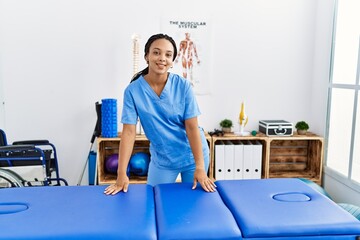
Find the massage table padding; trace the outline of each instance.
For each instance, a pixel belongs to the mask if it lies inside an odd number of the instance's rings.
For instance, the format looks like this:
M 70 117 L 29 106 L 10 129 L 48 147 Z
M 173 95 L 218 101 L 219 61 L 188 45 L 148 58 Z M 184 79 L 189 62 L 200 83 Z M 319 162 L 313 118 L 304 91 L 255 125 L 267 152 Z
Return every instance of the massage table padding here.
M 191 183 L 182 183 L 161 184 L 153 187 L 143 184 L 132 184 L 127 193 L 121 192 L 114 196 L 106 196 L 103 192 L 106 186 L 27 187 L 21 188 L 0 189 L 0 240 L 25 239 L 132 239 L 207 239 L 290 240 L 331 240 L 356 239 L 360 234 L 360 222 L 332 201 L 303 182 L 296 179 L 262 179 L 260 180 L 237 180 L 217 181 L 217 192 L 207 194 L 199 185 L 195 190 L 191 189 Z
M 103 192 L 106 186 L 74 186 L 52 187 L 33 187 L 0 189 L 0 239 L 4 239 L 8 240 L 15 239 L 114 239 L 157 239 L 156 229 L 153 188 L 148 185 L 132 185 L 127 193 L 120 193 L 114 196 L 106 196 Z M 23 209 L 24 205 L 29 208 Z
M 191 189 L 192 183 L 184 183 L 182 184 L 162 184 L 155 186 L 156 217 L 158 230 L 158 239 L 162 240 L 167 239 L 223 239 L 241 239 L 241 233 L 230 211 L 224 204 L 218 192 L 211 193 L 207 193 L 203 191 L 200 185 L 194 190 Z
M 360 232 L 360 226 L 359 221 L 328 198 L 310 187 L 299 179 L 265 179 L 267 180 L 216 181 L 217 188 L 222 198 L 227 206 L 233 214 L 242 232 L 244 239 L 297 239 L 293 237 L 300 239 L 354 239 Z

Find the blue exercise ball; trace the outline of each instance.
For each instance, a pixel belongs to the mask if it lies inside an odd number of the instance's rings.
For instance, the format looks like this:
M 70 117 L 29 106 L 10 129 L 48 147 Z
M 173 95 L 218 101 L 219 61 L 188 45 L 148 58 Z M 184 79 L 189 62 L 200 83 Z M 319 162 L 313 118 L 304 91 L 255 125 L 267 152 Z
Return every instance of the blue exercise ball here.
M 150 155 L 147 153 L 143 152 L 139 152 L 134 154 L 133 154 L 130 159 L 130 172 L 134 174 L 135 175 L 141 176 L 145 176 L 147 175 L 150 161 Z
M 117 173 L 118 165 L 118 161 L 119 155 L 117 154 L 112 154 L 107 157 L 105 161 L 105 167 L 107 172 L 116 174 Z M 128 166 L 127 170 L 127 174 L 129 177 L 130 171 L 130 166 Z

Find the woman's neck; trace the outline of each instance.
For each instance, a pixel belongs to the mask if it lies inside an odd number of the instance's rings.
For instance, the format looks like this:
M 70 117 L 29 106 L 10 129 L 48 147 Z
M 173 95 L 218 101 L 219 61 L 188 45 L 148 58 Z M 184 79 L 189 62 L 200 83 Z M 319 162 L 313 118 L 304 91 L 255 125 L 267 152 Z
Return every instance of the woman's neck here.
M 151 85 L 165 85 L 166 82 L 168 78 L 169 73 L 161 74 L 157 74 L 149 72 L 149 73 L 144 76 L 145 80 Z
M 158 75 L 149 73 L 145 75 L 144 78 L 157 95 L 160 96 L 166 84 L 168 77 L 169 73 Z

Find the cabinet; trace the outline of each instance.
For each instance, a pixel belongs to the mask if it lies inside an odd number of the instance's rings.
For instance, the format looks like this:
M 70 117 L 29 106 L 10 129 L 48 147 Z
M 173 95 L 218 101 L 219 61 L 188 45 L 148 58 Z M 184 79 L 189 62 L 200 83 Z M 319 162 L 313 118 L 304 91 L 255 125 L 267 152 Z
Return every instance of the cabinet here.
M 305 178 L 313 181 L 321 185 L 322 178 L 323 156 L 323 148 L 324 142 L 323 138 L 312 133 L 307 133 L 306 135 L 280 136 L 269 137 L 259 132 L 256 136 L 239 136 L 232 134 L 226 134 L 223 136 L 213 136 L 210 151 L 211 149 L 211 157 L 210 176 L 216 180 L 216 174 L 215 158 L 216 154 L 215 149 L 219 142 L 230 141 L 230 142 L 241 141 L 256 141 L 262 144 L 262 155 L 261 178 L 283 178 L 288 177 Z
M 110 155 L 118 153 L 121 139 L 121 133 L 119 133 L 118 137 L 114 138 L 103 138 L 101 137 L 97 138 L 97 176 L 98 184 L 102 185 L 115 183 L 117 176 L 116 174 L 107 172 L 105 166 L 105 161 Z M 149 152 L 149 148 L 150 144 L 149 140 L 147 139 L 145 135 L 136 135 L 136 138 L 134 144 L 133 154 L 139 152 Z M 146 183 L 148 177 L 144 176 L 140 176 L 130 175 L 129 179 L 131 183 Z M 211 141 L 211 136 L 206 133 L 206 138 L 210 147 Z M 211 162 L 211 156 L 210 159 Z
M 105 168 L 105 161 L 110 155 L 118 153 L 121 139 L 121 133 L 119 133 L 119 136 L 115 138 L 97 138 L 97 170 L 98 184 L 102 185 L 107 184 L 115 183 L 117 175 L 112 173 L 107 172 Z M 145 135 L 137 135 L 135 141 L 134 145 L 133 154 L 137 152 L 149 152 L 149 142 Z M 146 183 L 146 176 L 133 176 L 131 175 L 129 179 L 131 183 Z
M 227 133 L 222 136 L 213 136 L 211 145 L 210 150 L 211 154 L 210 171 L 210 175 L 215 181 L 217 173 L 220 171 L 216 166 L 216 148 L 220 146 L 223 142 L 226 148 L 230 144 L 238 145 L 239 141 L 247 147 L 247 141 L 250 144 L 254 144 L 254 143 L 262 145 L 261 151 L 262 160 L 260 161 L 261 167 L 261 173 L 259 173 L 259 178 L 267 178 L 268 176 L 267 171 L 265 171 L 266 167 L 266 158 L 265 158 L 267 151 L 267 143 L 266 145 L 267 138 L 264 134 L 260 133 L 255 136 L 241 136 L 235 135 L 231 133 Z M 236 166 L 241 160 L 237 157 L 234 156 L 234 161 L 233 165 Z M 226 159 L 224 159 L 225 163 L 224 162 L 225 172 L 230 171 L 230 169 L 226 168 L 227 162 L 226 164 Z M 245 172 L 243 173 L 247 175 L 245 166 L 244 169 L 239 170 Z M 233 172 L 234 170 L 234 175 L 236 175 L 236 170 L 234 166 Z M 224 175 L 224 179 L 232 179 L 225 176 Z M 253 178 L 251 177 L 244 177 L 247 178 Z M 246 165 L 246 163 L 243 164 Z
M 323 157 L 324 139 L 316 134 L 310 133 L 303 135 L 294 134 L 293 136 L 269 137 L 259 132 L 256 136 L 238 136 L 230 133 L 223 136 L 214 136 L 206 135 L 210 150 L 210 163 L 208 176 L 216 181 L 215 174 L 215 147 L 222 141 L 227 141 L 236 144 L 237 141 L 247 142 L 245 141 L 255 142 L 262 145 L 261 178 L 283 178 L 288 177 L 305 178 L 313 181 L 321 185 L 322 179 Z M 98 184 L 110 184 L 116 182 L 116 174 L 106 173 L 105 166 L 105 159 L 112 154 L 118 153 L 121 136 L 121 132 L 117 138 L 97 138 L 97 170 Z M 137 135 L 135 140 L 133 153 L 140 152 L 149 152 L 149 140 L 143 135 Z M 130 176 L 130 183 L 146 183 L 146 176 Z
M 308 133 L 305 135 L 295 135 L 286 137 L 269 137 L 266 142 L 267 146 L 267 156 L 265 160 L 267 162 L 266 166 L 269 178 L 295 177 L 300 178 L 306 178 L 315 182 L 321 185 L 322 181 L 323 156 L 324 140 L 323 138 L 312 133 Z

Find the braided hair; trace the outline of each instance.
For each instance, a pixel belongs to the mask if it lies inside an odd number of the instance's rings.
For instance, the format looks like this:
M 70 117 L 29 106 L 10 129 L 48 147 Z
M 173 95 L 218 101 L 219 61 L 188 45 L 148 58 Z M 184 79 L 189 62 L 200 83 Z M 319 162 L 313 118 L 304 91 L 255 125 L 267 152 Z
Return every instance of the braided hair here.
M 165 34 L 159 33 L 161 34 L 157 34 L 153 35 L 150 37 L 145 45 L 144 52 L 144 56 L 145 56 L 149 53 L 151 44 L 155 41 L 159 39 L 165 39 L 169 41 L 173 46 L 174 49 L 173 60 L 174 61 L 177 55 L 177 49 L 176 44 L 172 37 L 169 36 Z M 149 69 L 147 66 L 146 68 L 140 71 L 133 76 L 130 83 L 138 79 L 140 76 L 148 74 Z

